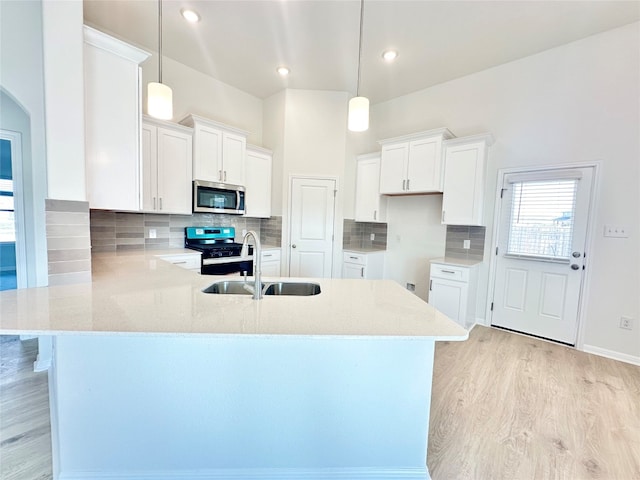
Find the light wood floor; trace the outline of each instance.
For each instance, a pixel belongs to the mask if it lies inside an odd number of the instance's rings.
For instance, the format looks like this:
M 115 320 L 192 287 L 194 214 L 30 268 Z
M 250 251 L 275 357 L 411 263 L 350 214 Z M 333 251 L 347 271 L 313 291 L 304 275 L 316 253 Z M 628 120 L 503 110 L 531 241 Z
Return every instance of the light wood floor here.
M 33 373 L 33 366 L 37 353 L 37 339 L 21 342 L 17 336 L 0 336 L 0 480 L 47 480 L 52 478 L 50 424 L 47 372 Z
M 640 368 L 535 339 L 485 327 L 476 327 L 466 342 L 438 343 L 436 349 L 428 458 L 429 470 L 434 480 L 465 479 L 492 480 L 567 479 L 640 480 Z M 22 345 L 16 337 L 0 337 L 0 480 L 41 480 L 52 479 L 47 379 L 46 373 L 32 373 L 37 348 L 33 340 Z
M 640 367 L 603 358 L 551 343 L 490 328 L 476 327 L 471 332 L 469 341 L 438 343 L 436 347 L 428 456 L 429 470 L 434 480 L 465 479 L 566 479 L 570 480 L 589 479 L 625 480 L 640 479 Z

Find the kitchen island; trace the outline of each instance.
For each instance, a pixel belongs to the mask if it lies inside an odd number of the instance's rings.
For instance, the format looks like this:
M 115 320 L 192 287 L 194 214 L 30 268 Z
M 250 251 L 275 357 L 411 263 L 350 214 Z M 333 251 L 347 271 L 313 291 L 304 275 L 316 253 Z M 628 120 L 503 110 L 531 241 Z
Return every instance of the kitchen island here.
M 212 295 L 201 291 L 217 279 L 177 268 L 151 255 L 93 255 L 93 283 L 0 292 L 0 333 L 53 335 L 54 355 L 50 376 L 54 477 L 58 479 L 276 479 L 385 478 L 428 479 L 426 460 L 434 344 L 438 340 L 465 340 L 468 332 L 392 281 L 312 279 L 321 286 L 321 294 L 307 297 L 277 296 L 254 300 L 248 295 Z

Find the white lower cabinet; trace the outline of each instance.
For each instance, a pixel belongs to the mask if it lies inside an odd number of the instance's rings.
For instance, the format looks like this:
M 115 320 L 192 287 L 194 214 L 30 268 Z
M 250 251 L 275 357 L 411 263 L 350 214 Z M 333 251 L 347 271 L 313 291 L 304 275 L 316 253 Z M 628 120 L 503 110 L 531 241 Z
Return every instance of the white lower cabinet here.
M 167 255 L 159 255 L 158 258 L 168 262 L 185 269 L 200 272 L 201 266 L 201 254 L 198 252 L 194 253 L 186 253 Z
M 365 253 L 346 250 L 343 253 L 343 259 L 342 278 L 351 279 L 382 279 L 384 267 L 384 251 L 369 252 Z
M 269 277 L 281 277 L 281 250 L 278 248 L 267 248 L 261 251 L 261 275 Z
M 431 267 L 428 303 L 445 315 L 467 329 L 475 323 L 475 317 L 477 282 L 477 272 L 479 264 L 465 266 L 437 261 L 431 261 Z

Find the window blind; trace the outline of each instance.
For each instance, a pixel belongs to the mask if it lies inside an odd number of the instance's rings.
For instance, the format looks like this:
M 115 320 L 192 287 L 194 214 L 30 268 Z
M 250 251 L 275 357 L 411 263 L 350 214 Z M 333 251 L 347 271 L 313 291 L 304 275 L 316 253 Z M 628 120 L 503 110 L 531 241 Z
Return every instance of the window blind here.
M 533 181 L 521 181 L 512 183 L 512 200 L 507 251 L 507 255 L 518 256 L 546 257 L 552 259 L 569 259 L 572 249 L 572 245 L 577 185 L 578 179 L 563 179 L 554 181 L 539 180 Z

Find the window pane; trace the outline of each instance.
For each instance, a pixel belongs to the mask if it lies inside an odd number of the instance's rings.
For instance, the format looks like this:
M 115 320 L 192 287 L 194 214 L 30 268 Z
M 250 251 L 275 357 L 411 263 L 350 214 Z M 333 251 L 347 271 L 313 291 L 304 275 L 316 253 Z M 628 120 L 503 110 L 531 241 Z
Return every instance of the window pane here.
M 550 257 L 556 259 L 569 259 L 572 247 L 575 203 L 577 180 L 569 180 L 519 182 L 512 184 L 513 190 L 512 204 L 507 254 L 514 255 Z
M 15 231 L 14 212 L 0 211 L 0 242 L 15 242 Z

